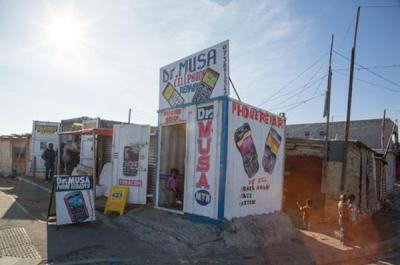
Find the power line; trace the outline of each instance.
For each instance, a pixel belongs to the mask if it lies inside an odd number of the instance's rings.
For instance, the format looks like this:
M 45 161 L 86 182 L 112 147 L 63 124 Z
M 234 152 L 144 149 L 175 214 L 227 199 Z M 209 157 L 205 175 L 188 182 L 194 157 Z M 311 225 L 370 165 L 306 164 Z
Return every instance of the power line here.
M 288 112 L 304 104 L 305 104 L 310 101 L 317 98 L 324 96 L 326 94 L 319 94 L 321 95 L 314 96 L 303 101 L 300 101 L 298 105 L 295 106 L 284 111 L 282 112 Z
M 400 84 L 385 77 L 369 69 L 358 63 L 354 63 L 357 65 L 363 70 L 365 70 L 378 77 L 396 86 L 400 87 Z M 344 55 L 335 50 L 334 51 L 335 53 L 340 56 L 347 60 L 351 60 L 348 58 Z
M 288 104 L 281 106 L 283 105 L 279 104 L 271 108 L 272 109 L 280 109 L 292 106 L 297 104 L 300 103 L 304 102 L 304 100 L 302 101 L 297 101 L 293 103 Z M 327 76 L 325 75 L 324 77 L 317 80 L 316 81 L 320 80 L 320 81 L 315 91 L 314 92 L 312 97 L 309 98 L 313 98 L 315 97 L 318 90 L 321 86 L 325 77 Z M 280 102 L 283 103 L 285 102 Z M 308 100 L 307 98 L 306 100 Z
M 351 21 L 350 22 L 347 28 L 344 36 L 341 40 L 340 45 L 339 43 L 339 47 L 342 47 L 347 37 L 349 32 L 350 32 L 350 29 L 354 22 L 356 18 L 356 15 L 354 14 Z
M 278 90 L 278 91 L 273 94 L 267 99 L 260 103 L 258 106 L 259 107 L 263 105 L 271 100 L 273 100 L 276 95 L 277 95 L 286 88 L 290 86 L 291 84 L 305 73 L 312 68 L 328 54 L 328 52 L 326 52 L 314 62 L 308 67 L 285 85 Z
M 326 74 L 321 77 L 317 79 L 312 81 L 312 82 L 307 83 L 301 88 L 304 88 L 298 91 L 298 92 L 287 98 L 281 101 L 277 104 L 272 107 L 272 108 L 276 108 L 280 106 L 284 103 L 288 102 L 288 101 L 302 93 L 306 90 L 310 88 L 319 81 L 320 81 L 320 85 L 324 79 L 327 75 L 328 74 Z M 318 86 L 317 89 L 315 90 L 318 90 Z
M 294 92 L 298 92 L 294 94 L 296 95 L 299 94 L 303 91 L 311 87 L 311 83 L 312 84 L 319 81 L 320 79 L 325 77 L 326 75 L 323 76 L 313 81 L 313 80 L 315 77 L 321 70 L 325 63 L 322 63 L 316 72 L 315 71 L 312 75 L 303 86 L 298 87 L 284 94 L 276 96 L 273 100 L 276 100 L 290 94 Z M 283 101 L 285 102 L 294 96 L 294 95 L 289 97 L 285 100 Z M 299 92 L 298 89 L 301 89 Z
M 382 69 L 399 68 L 400 66 L 400 65 L 396 64 L 392 65 L 377 66 L 361 67 L 356 67 L 354 68 L 358 70 L 363 69 Z M 339 70 L 340 71 L 349 70 L 349 68 L 335 68 L 337 69 L 332 69 L 337 71 Z
M 400 6 L 400 5 L 372 5 L 368 6 L 360 6 L 363 8 L 392 8 L 396 7 L 399 8 Z
M 392 88 L 387 87 L 382 85 L 377 84 L 366 80 L 358 78 L 353 78 L 356 80 L 370 85 L 373 86 L 385 89 L 393 92 L 400 93 L 400 90 L 399 90 Z M 346 76 L 346 75 L 340 72 L 333 70 L 335 72 L 341 75 Z

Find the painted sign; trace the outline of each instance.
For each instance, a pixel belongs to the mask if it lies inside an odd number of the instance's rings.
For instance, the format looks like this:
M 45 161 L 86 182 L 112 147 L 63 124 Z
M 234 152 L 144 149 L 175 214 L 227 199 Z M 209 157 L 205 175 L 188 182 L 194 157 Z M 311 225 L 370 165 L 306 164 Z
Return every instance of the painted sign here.
M 146 125 L 128 124 L 121 125 L 114 125 L 113 132 L 113 185 L 126 186 L 129 188 L 128 201 L 130 203 L 145 204 L 147 192 L 148 156 L 150 137 L 150 126 Z
M 121 216 L 124 212 L 127 200 L 129 190 L 128 187 L 120 186 L 112 186 L 109 193 L 109 197 L 108 197 L 104 211 L 104 214 L 108 214 L 110 212 L 118 212 Z
M 273 114 L 231 99 L 229 107 L 228 153 L 227 175 L 233 181 L 227 182 L 227 198 L 225 202 L 226 217 L 230 218 L 256 214 L 263 214 L 281 209 L 282 189 L 283 180 L 284 126 L 285 122 L 283 118 Z
M 69 224 L 82 222 L 95 221 L 95 215 L 93 191 L 93 182 L 91 177 L 84 175 L 78 176 L 57 176 L 55 184 L 56 200 L 56 221 L 57 225 Z
M 160 69 L 160 96 L 159 109 L 164 109 L 179 106 L 188 103 L 200 103 L 219 96 L 229 96 L 229 44 L 227 40 L 223 42 L 177 61 Z
M 58 128 L 58 126 L 52 126 L 43 124 L 41 125 L 36 125 L 35 128 L 36 132 L 40 134 L 53 134 L 57 132 Z
M 184 110 L 181 108 L 174 108 L 176 109 L 171 109 L 163 112 L 161 115 L 161 124 L 170 124 L 183 122 L 184 120 L 183 114 Z
M 198 204 L 202 206 L 209 205 L 212 199 L 209 191 L 210 187 L 209 181 L 210 173 L 210 165 L 211 151 L 213 127 L 214 105 L 207 106 L 197 107 L 197 155 L 195 172 L 196 180 L 196 184 L 195 199 Z

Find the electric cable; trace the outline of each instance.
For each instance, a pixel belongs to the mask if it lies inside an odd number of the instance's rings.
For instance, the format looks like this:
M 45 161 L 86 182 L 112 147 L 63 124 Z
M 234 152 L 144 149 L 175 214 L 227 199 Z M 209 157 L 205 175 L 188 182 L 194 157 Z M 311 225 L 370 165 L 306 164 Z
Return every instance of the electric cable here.
M 316 80 L 313 80 L 315 77 L 321 70 L 325 63 L 322 63 L 315 73 L 313 73 L 311 77 L 307 80 L 306 84 L 305 84 L 290 91 L 284 94 L 278 96 L 273 99 L 276 100 L 290 94 L 295 93 L 295 94 L 289 97 L 277 104 L 278 105 L 282 103 L 282 102 L 286 102 L 295 96 L 302 93 L 303 92 L 312 86 L 313 83 L 317 82 L 321 79 L 322 79 L 327 75 L 324 75 Z M 297 89 L 301 89 L 300 91 Z
M 286 113 L 308 102 L 314 99 L 319 98 L 325 95 L 326 94 L 319 94 L 321 95 L 314 96 L 303 101 L 299 102 L 299 104 L 295 106 L 284 111 L 282 111 Z
M 369 72 L 374 75 L 396 86 L 400 87 L 400 84 L 385 77 L 371 70 L 356 62 L 354 63 L 359 66 L 360 66 L 362 70 L 367 70 L 365 71 Z M 346 57 L 346 56 L 335 50 L 334 49 L 334 53 L 347 60 L 350 61 L 350 59 Z
M 283 100 L 276 104 L 271 107 L 273 109 L 277 108 L 282 105 L 282 104 L 287 102 L 293 98 L 297 96 L 305 91 L 310 88 L 313 87 L 314 84 L 318 83 L 318 81 L 320 81 L 320 85 L 327 75 L 328 74 L 326 74 L 321 77 L 317 79 L 310 83 L 308 83 L 304 85 L 302 90 L 300 90 L 295 94 L 290 97 Z M 318 90 L 318 87 L 317 88 Z
M 391 92 L 400 93 L 400 90 L 394 89 L 395 88 L 390 88 L 385 86 L 374 83 L 366 80 L 354 77 L 355 80 L 368 84 L 372 86 L 373 86 L 385 89 L 391 91 Z M 346 75 L 340 72 L 336 71 L 333 71 L 341 75 L 346 76 Z
M 324 54 L 315 61 L 303 71 L 290 81 L 285 85 L 279 89 L 265 100 L 258 105 L 258 107 L 262 106 L 263 105 L 271 100 L 275 99 L 276 94 L 277 95 L 286 88 L 288 87 L 295 81 L 305 73 L 312 68 L 326 56 L 327 56 L 328 52 L 325 52 Z

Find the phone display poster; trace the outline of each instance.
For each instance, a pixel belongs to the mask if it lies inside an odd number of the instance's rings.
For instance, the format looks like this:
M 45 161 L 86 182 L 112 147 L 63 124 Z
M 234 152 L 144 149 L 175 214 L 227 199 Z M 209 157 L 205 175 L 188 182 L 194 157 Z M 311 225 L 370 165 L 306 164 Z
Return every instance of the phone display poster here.
M 95 221 L 94 199 L 93 192 L 93 181 L 91 177 L 84 175 L 77 176 L 57 176 L 55 180 L 56 213 L 56 221 L 57 225 L 71 224 L 76 223 Z
M 240 217 L 250 215 L 269 213 L 280 210 L 282 201 L 283 169 L 284 165 L 284 119 L 279 116 L 235 100 L 230 100 L 229 105 L 229 113 L 227 175 L 230 179 L 226 186 L 225 213 L 226 218 Z

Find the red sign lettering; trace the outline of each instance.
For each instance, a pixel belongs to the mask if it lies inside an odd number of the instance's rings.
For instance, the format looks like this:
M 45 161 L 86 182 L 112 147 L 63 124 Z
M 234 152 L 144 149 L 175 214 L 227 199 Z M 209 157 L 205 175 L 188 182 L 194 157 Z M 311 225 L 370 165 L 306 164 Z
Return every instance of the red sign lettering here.
M 232 101 L 232 114 L 234 114 L 237 116 L 257 121 L 261 123 L 263 123 L 280 128 L 284 128 L 284 119 L 278 116 L 272 115 L 268 113 L 261 110 L 244 105 L 235 101 Z
M 198 156 L 197 161 L 196 172 L 201 172 L 199 181 L 196 183 L 196 187 L 199 188 L 209 189 L 208 179 L 206 174 L 210 168 L 210 156 L 211 146 L 212 120 L 201 120 L 197 122 L 198 126 L 198 135 L 197 144 Z

